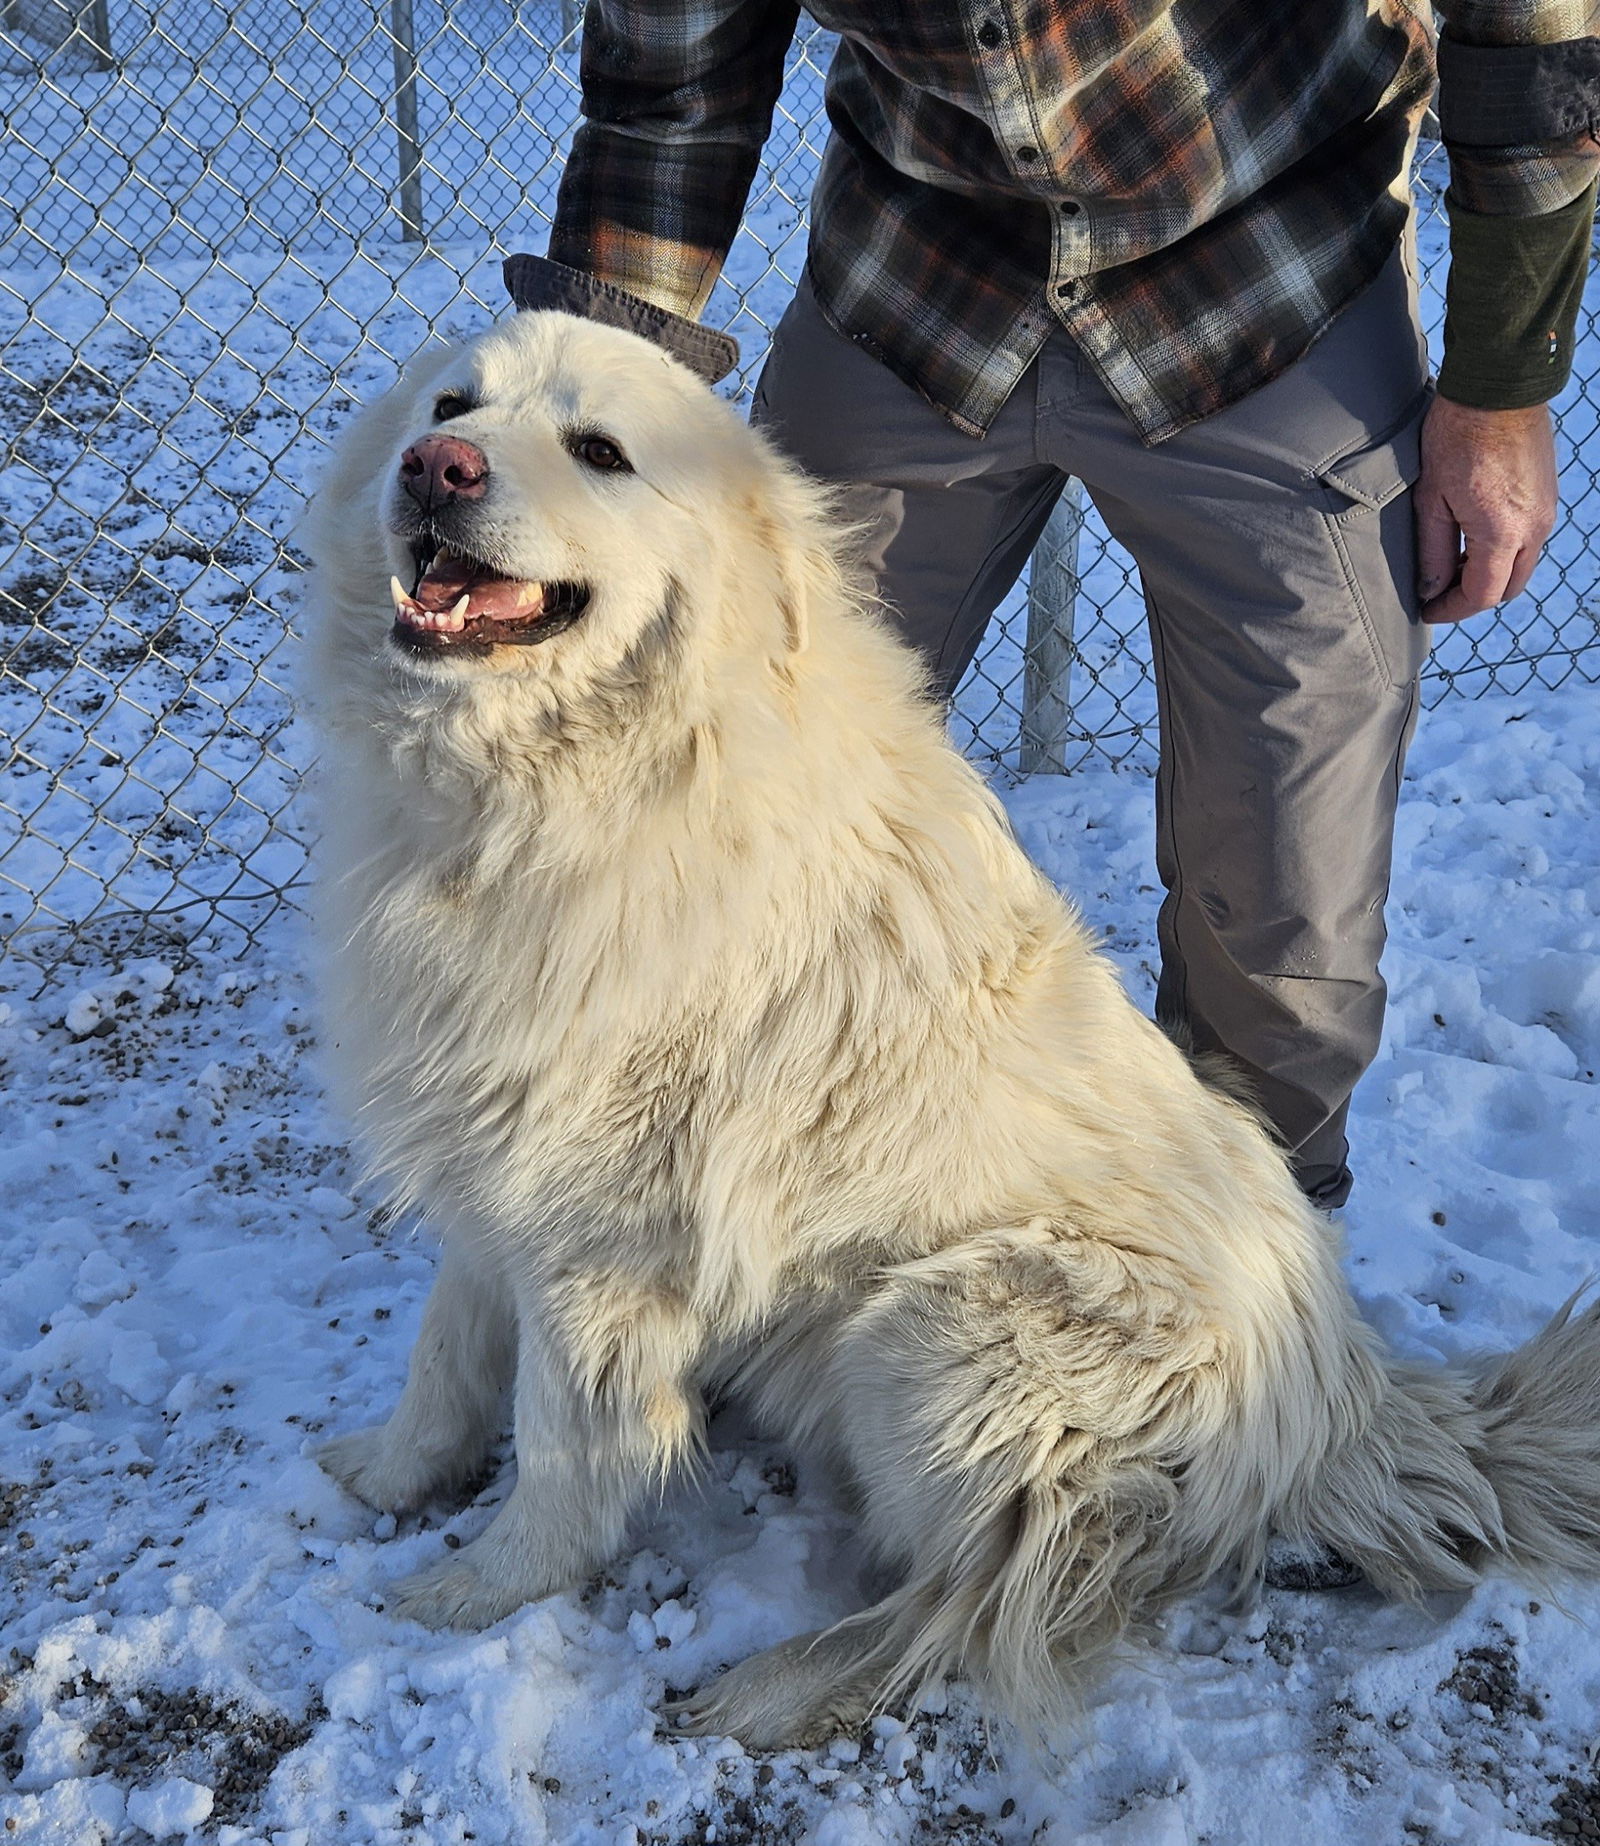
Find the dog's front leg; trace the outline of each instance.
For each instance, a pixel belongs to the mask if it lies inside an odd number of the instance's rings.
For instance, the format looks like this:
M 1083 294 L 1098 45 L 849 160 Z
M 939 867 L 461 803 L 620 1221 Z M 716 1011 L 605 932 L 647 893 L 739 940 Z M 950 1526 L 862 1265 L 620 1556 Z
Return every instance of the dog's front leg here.
M 693 1450 L 700 1439 L 704 1411 L 690 1381 L 699 1347 L 698 1324 L 677 1295 L 611 1275 L 570 1275 L 519 1295 L 515 1412 L 516 1484 L 485 1533 L 440 1564 L 398 1584 L 388 1606 L 394 1614 L 432 1626 L 481 1627 L 522 1605 L 580 1582 L 621 1549 L 630 1513 L 645 1493 Z
M 495 1435 L 513 1365 L 515 1317 L 509 1282 L 455 1238 L 446 1242 L 438 1278 L 428 1300 L 399 1405 L 386 1423 L 333 1439 L 315 1452 L 319 1465 L 349 1491 L 379 1510 L 401 1513 L 466 1481 L 480 1465 Z

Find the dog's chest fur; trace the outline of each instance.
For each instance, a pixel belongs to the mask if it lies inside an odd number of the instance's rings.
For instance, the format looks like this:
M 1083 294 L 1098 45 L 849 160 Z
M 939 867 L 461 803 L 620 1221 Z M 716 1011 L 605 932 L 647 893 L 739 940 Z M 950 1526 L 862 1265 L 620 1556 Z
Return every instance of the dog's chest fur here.
M 875 961 L 867 935 L 896 927 L 861 892 L 830 924 L 815 903 L 751 874 L 759 843 L 697 840 L 693 880 L 674 829 L 639 821 L 602 856 L 569 850 L 585 823 L 520 789 L 500 803 L 420 747 L 368 753 L 351 778 L 366 784 L 342 823 L 366 836 L 342 888 L 341 1060 L 376 1161 L 410 1200 L 522 1232 L 558 1264 L 581 1262 L 590 1244 L 677 1285 L 714 1271 L 718 1291 L 754 1309 L 786 1262 L 805 1262 L 804 1244 L 851 1249 L 851 1270 L 898 1252 L 896 1227 L 913 1207 L 863 1140 L 882 1133 L 883 1098 L 908 1082 L 895 1039 L 878 1032 L 862 995 L 861 964 Z

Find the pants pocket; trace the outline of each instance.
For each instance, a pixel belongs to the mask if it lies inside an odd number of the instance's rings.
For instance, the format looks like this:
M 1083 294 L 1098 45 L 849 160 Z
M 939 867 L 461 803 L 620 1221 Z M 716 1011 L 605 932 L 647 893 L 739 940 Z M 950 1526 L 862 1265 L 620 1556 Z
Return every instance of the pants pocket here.
M 1389 687 L 1403 691 L 1413 683 L 1427 654 L 1431 637 L 1420 617 L 1412 489 L 1420 473 L 1420 427 L 1432 398 L 1431 386 L 1418 397 L 1398 426 L 1375 441 L 1322 463 L 1313 471 L 1325 497 L 1323 517 L 1353 602 L 1362 623 L 1380 676 Z

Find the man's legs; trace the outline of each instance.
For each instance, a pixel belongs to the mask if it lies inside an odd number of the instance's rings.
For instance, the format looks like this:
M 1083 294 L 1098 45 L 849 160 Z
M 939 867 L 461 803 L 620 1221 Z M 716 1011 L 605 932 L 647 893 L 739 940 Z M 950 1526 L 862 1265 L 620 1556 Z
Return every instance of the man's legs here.
M 1337 1207 L 1349 1191 L 1345 1127 L 1350 1091 L 1378 1050 L 1386 993 L 1379 971 L 1395 809 L 1428 634 L 1418 620 L 1411 499 L 1428 373 L 1398 256 L 1298 364 L 1242 402 L 1150 450 L 1129 439 L 1125 418 L 1069 350 L 1046 352 L 1040 398 L 1075 394 L 1071 410 L 1051 420 L 1060 461 L 1082 475 L 1108 526 L 1138 561 L 1146 594 L 1160 707 L 1156 861 L 1164 886 L 1157 1016 L 1238 1063 L 1290 1151 L 1302 1186 L 1319 1205 Z
M 804 292 L 786 316 L 758 394 L 756 415 L 812 473 L 850 484 L 851 509 L 875 522 L 867 559 L 905 636 L 931 661 L 936 692 L 950 692 L 1045 520 L 1066 472 L 1079 474 L 1140 566 L 1149 604 L 1162 722 L 1157 861 L 1168 892 L 1159 923 L 1164 963 L 1157 1012 L 1241 1064 L 1294 1156 L 1301 1182 L 1320 1203 L 1337 1205 L 1348 1189 L 1343 1126 L 1351 1087 L 1377 1049 L 1385 993 L 1378 973 L 1394 805 L 1425 641 L 1415 613 L 1408 480 L 1413 476 L 1426 368 L 1398 259 L 1296 367 L 1237 406 L 1148 450 L 1065 335 L 1053 339 L 982 443 L 960 435 L 910 389 L 828 327 Z

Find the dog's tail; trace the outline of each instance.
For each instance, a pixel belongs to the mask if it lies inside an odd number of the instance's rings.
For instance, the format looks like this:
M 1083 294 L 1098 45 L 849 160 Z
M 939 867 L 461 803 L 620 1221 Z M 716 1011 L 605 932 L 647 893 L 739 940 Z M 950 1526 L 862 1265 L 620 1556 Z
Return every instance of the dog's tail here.
M 694 1704 L 694 1724 L 766 1741 L 812 1739 L 963 1670 L 985 1682 L 993 1702 L 1028 1729 L 1051 1733 L 1131 1627 L 1219 1572 L 1251 1576 L 1270 1530 L 1332 1546 L 1386 1593 L 1408 1598 L 1507 1571 L 1541 1584 L 1600 1573 L 1600 1307 L 1575 1314 L 1573 1301 L 1521 1352 L 1472 1368 L 1415 1367 L 1387 1359 L 1354 1312 L 1331 1264 L 1307 1267 L 1298 1311 L 1260 1316 L 1261 1341 L 1219 1343 L 1211 1320 L 1159 1264 L 1097 1242 L 1062 1237 L 1018 1227 L 897 1269 L 837 1334 L 824 1404 L 840 1419 L 835 1435 L 862 1493 L 866 1533 L 900 1582 L 879 1605 L 821 1635 L 746 1663 Z
M 1544 1589 L 1574 1578 L 1600 1578 L 1600 1303 L 1576 1312 L 1581 1289 L 1534 1340 L 1509 1356 L 1456 1368 L 1405 1364 L 1385 1356 L 1352 1314 L 1323 1349 L 1326 1418 L 1296 1414 L 1275 1390 L 1243 1394 L 1262 1415 L 1217 1427 L 1179 1490 L 1160 1468 L 1124 1449 L 1103 1472 L 1082 1457 L 1068 1470 L 1034 1468 L 1003 1519 L 953 1519 L 925 1544 L 928 1564 L 940 1553 L 937 1577 L 913 1573 L 899 1612 L 897 1690 L 922 1683 L 958 1662 L 978 1669 L 1013 1716 L 1054 1721 L 1067 1710 L 1084 1673 L 1113 1650 L 1128 1625 L 1220 1570 L 1254 1571 L 1268 1518 L 1288 1536 L 1333 1547 L 1382 1592 L 1408 1601 L 1440 1589 L 1466 1590 L 1488 1575 L 1509 1574 Z M 1203 1387 L 1196 1376 L 1186 1400 L 1185 1418 L 1202 1416 Z
M 1388 1361 L 1368 1419 L 1331 1449 L 1286 1513 L 1287 1535 L 1330 1544 L 1386 1593 L 1411 1599 L 1430 1590 L 1467 1588 L 1488 1573 L 1505 1572 L 1544 1587 L 1567 1578 L 1600 1576 L 1600 1303 L 1575 1313 L 1580 1289 L 1533 1341 L 1506 1357 L 1465 1368 L 1422 1368 Z

